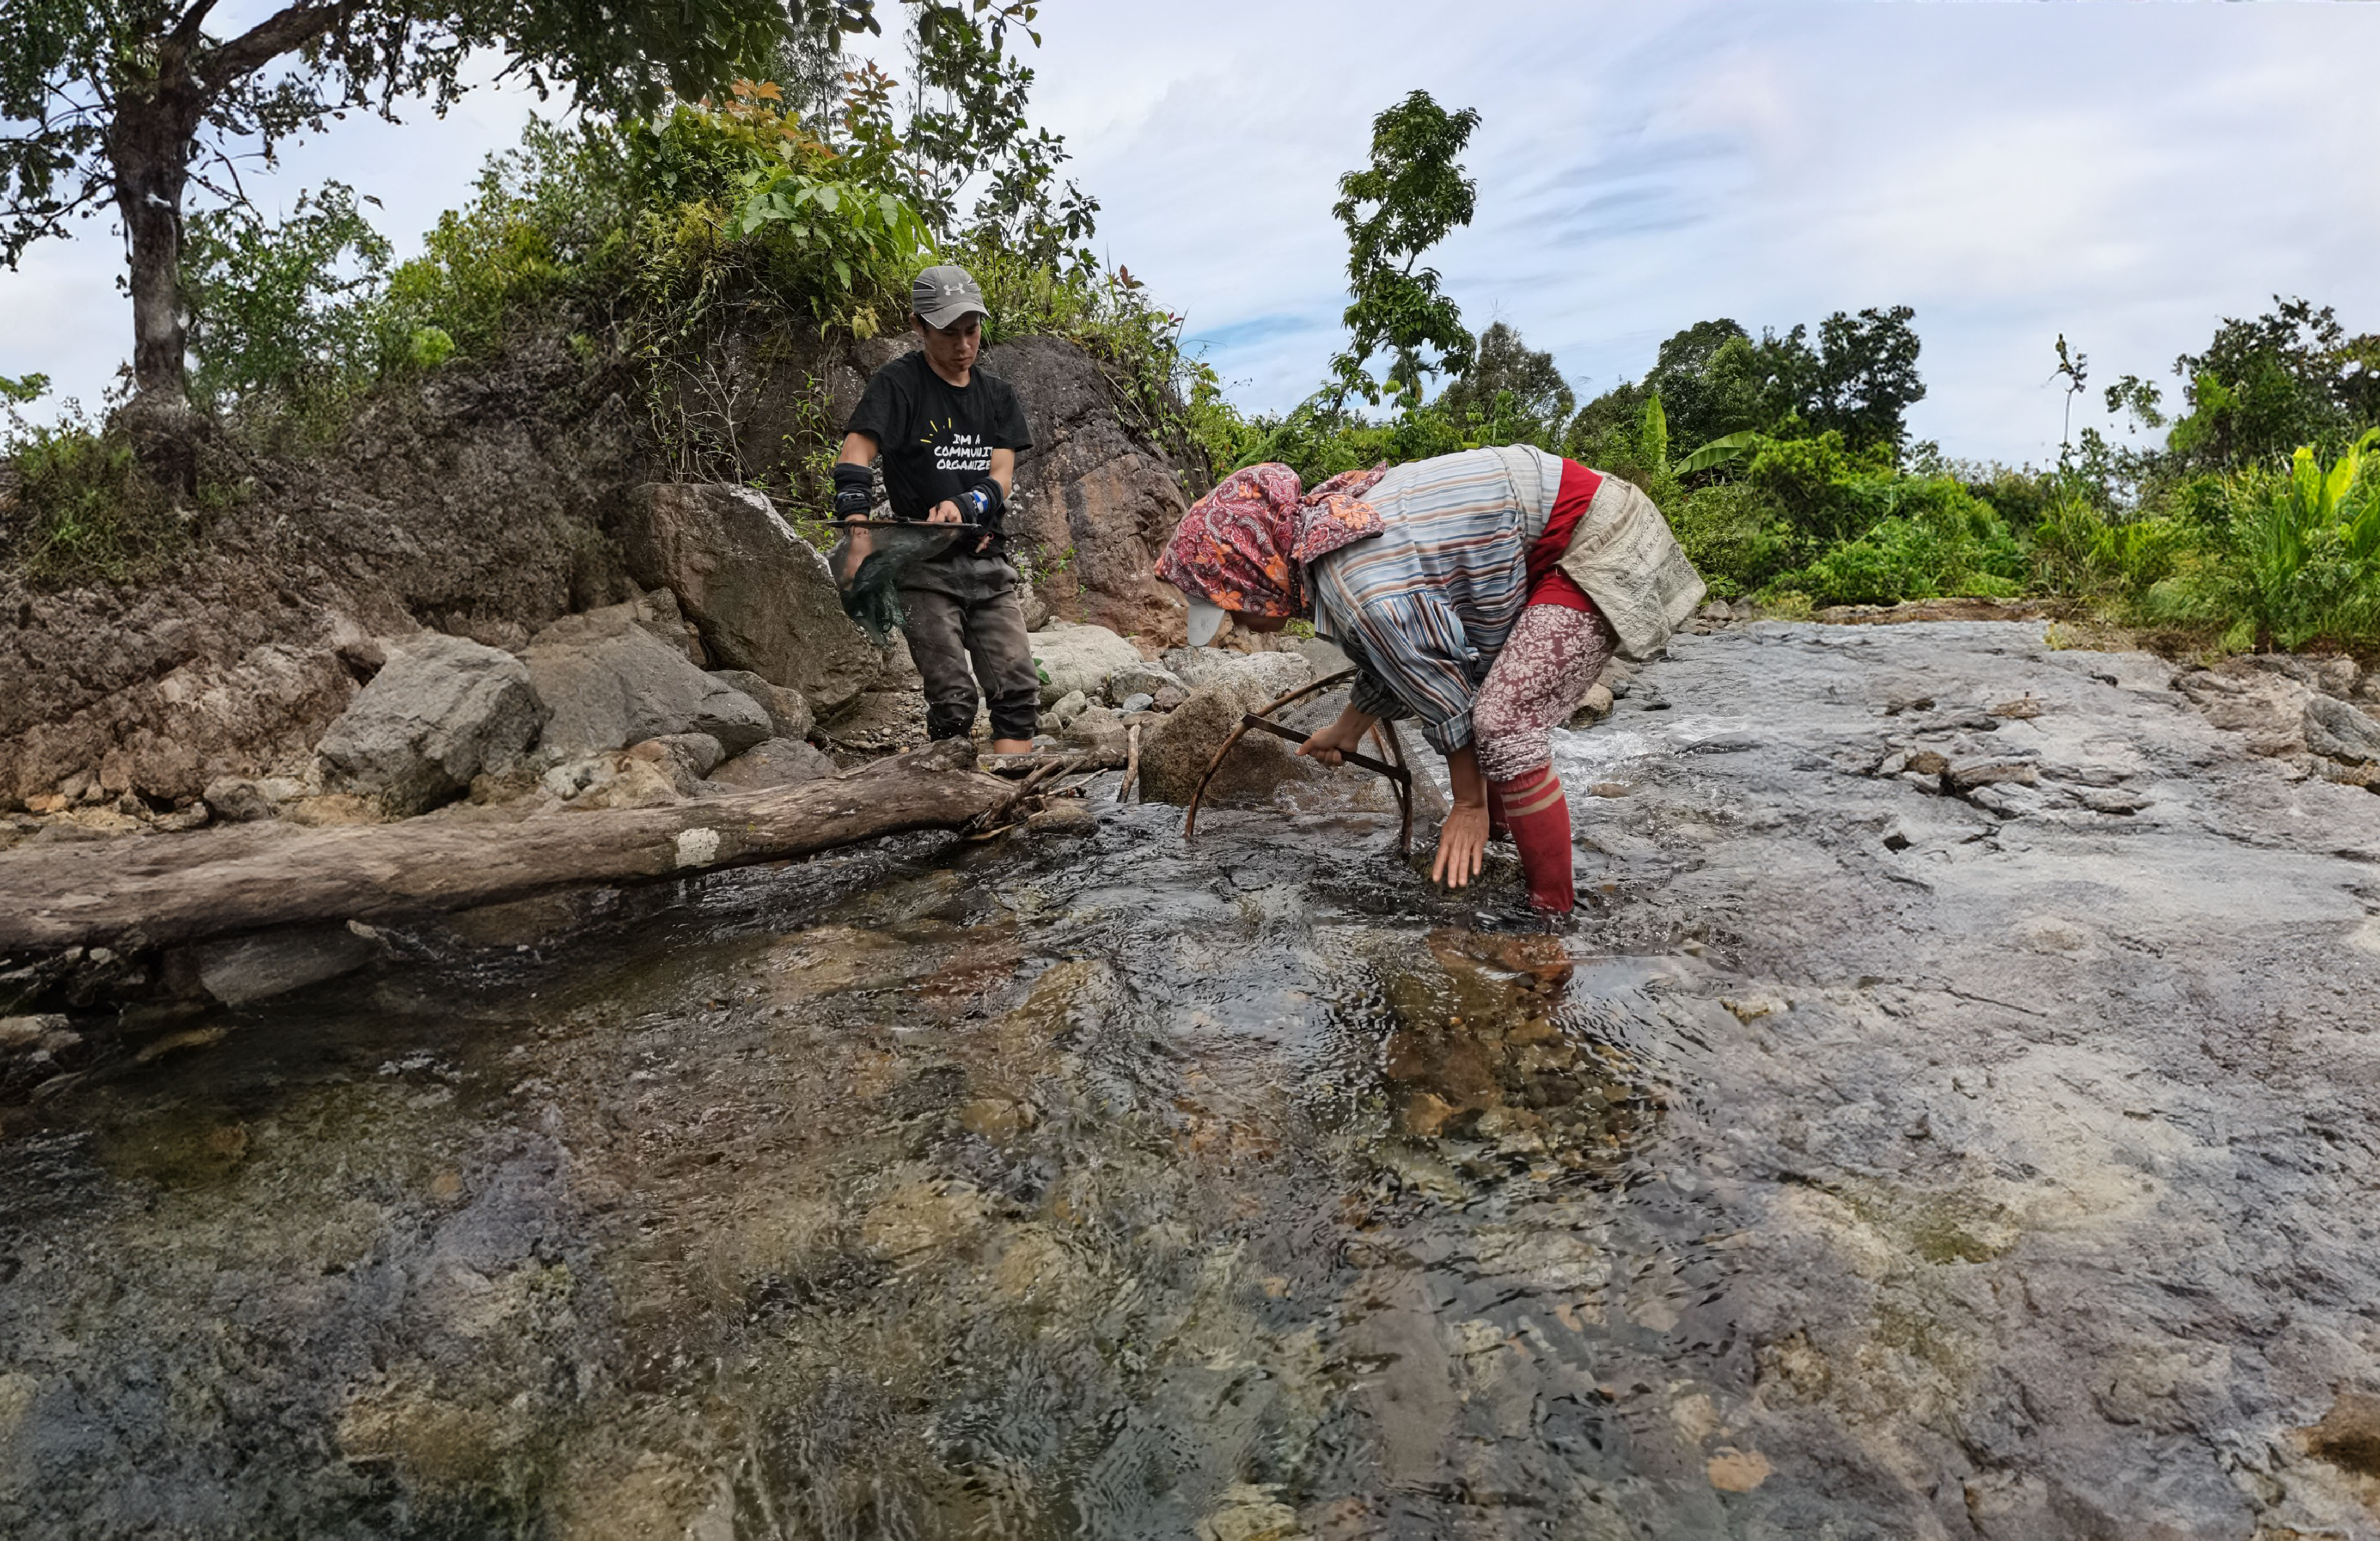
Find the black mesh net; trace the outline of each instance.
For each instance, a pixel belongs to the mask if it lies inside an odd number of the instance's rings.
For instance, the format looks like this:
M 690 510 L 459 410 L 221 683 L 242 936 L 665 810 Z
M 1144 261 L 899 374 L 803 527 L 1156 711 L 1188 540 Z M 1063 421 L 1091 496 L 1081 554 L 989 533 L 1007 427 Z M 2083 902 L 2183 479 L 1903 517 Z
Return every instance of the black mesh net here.
M 941 556 L 960 535 L 978 536 L 983 532 L 971 527 L 911 523 L 846 521 L 839 525 L 840 536 L 828 560 L 845 613 L 880 646 L 905 620 L 897 593 L 901 586 L 919 564 Z

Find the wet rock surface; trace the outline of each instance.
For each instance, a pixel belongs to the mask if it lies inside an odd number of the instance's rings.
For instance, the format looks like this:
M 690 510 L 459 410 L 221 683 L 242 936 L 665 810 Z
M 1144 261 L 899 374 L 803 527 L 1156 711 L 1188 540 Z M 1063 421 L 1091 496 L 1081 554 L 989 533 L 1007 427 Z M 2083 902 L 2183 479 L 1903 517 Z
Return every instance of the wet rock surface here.
M 1464 895 L 1432 892 L 1378 815 L 1215 810 L 1184 847 L 1171 807 L 1083 801 L 1059 840 L 926 841 L 383 937 L 375 960 L 297 995 L 138 1026 L 12 1020 L 0 1047 L 51 1055 L 71 1082 L 0 1115 L 0 1528 L 13 1534 L 1566 1536 L 2380 1537 L 2380 1040 L 2368 1005 L 2380 980 L 2380 807 L 2367 792 L 2289 770 L 2204 716 L 2154 658 L 2054 649 L 2026 623 L 1835 629 L 1766 623 L 1678 639 L 1591 731 L 1557 735 L 1587 905 L 1567 931 L 1532 928 L 1507 850 Z

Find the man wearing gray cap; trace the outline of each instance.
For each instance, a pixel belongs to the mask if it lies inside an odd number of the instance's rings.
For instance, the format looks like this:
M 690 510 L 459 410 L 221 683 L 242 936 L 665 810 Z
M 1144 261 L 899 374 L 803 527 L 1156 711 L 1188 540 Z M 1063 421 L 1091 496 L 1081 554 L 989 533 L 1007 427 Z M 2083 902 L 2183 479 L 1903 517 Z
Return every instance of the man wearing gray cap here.
M 913 568 L 901 582 L 904 631 L 925 686 L 930 737 L 963 737 L 973 729 L 979 682 L 991 719 L 993 753 L 1028 752 L 1039 708 L 1039 686 L 1002 528 L 1017 454 L 1032 445 L 1017 394 L 1007 382 L 975 368 L 988 311 L 976 281 L 962 268 L 941 264 L 920 272 L 912 286 L 912 321 L 923 346 L 878 370 L 850 419 L 834 476 L 836 517 L 865 516 L 870 507 L 871 465 L 881 453 L 886 491 L 895 518 L 984 526 L 990 534 L 953 541 L 945 552 Z

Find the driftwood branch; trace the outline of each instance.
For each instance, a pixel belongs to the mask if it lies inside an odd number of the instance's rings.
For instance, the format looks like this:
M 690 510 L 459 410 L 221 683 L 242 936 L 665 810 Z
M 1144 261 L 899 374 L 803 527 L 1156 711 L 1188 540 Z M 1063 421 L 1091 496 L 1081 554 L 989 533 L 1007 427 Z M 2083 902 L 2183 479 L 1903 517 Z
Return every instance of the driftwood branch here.
M 264 824 L 150 837 L 107 845 L 33 846 L 0 854 L 0 953 L 104 945 L 122 951 L 181 943 L 300 922 L 399 919 L 498 903 L 563 887 L 660 880 L 742 865 L 802 856 L 895 832 L 977 826 L 1003 815 L 1026 792 L 1018 784 L 977 772 L 972 746 L 954 739 L 828 780 L 650 809 L 552 812 L 498 825 L 418 819 L 395 824 L 316 829 Z

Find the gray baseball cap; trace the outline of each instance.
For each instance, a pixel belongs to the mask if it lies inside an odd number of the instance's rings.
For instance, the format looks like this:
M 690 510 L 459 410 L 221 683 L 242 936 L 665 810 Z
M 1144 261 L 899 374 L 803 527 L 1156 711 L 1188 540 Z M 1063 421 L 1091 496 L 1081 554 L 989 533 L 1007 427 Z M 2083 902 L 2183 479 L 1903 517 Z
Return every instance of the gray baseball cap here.
M 978 284 L 965 269 L 954 265 L 937 265 L 922 270 L 912 283 L 912 311 L 935 327 L 948 327 L 970 312 L 990 319 Z

